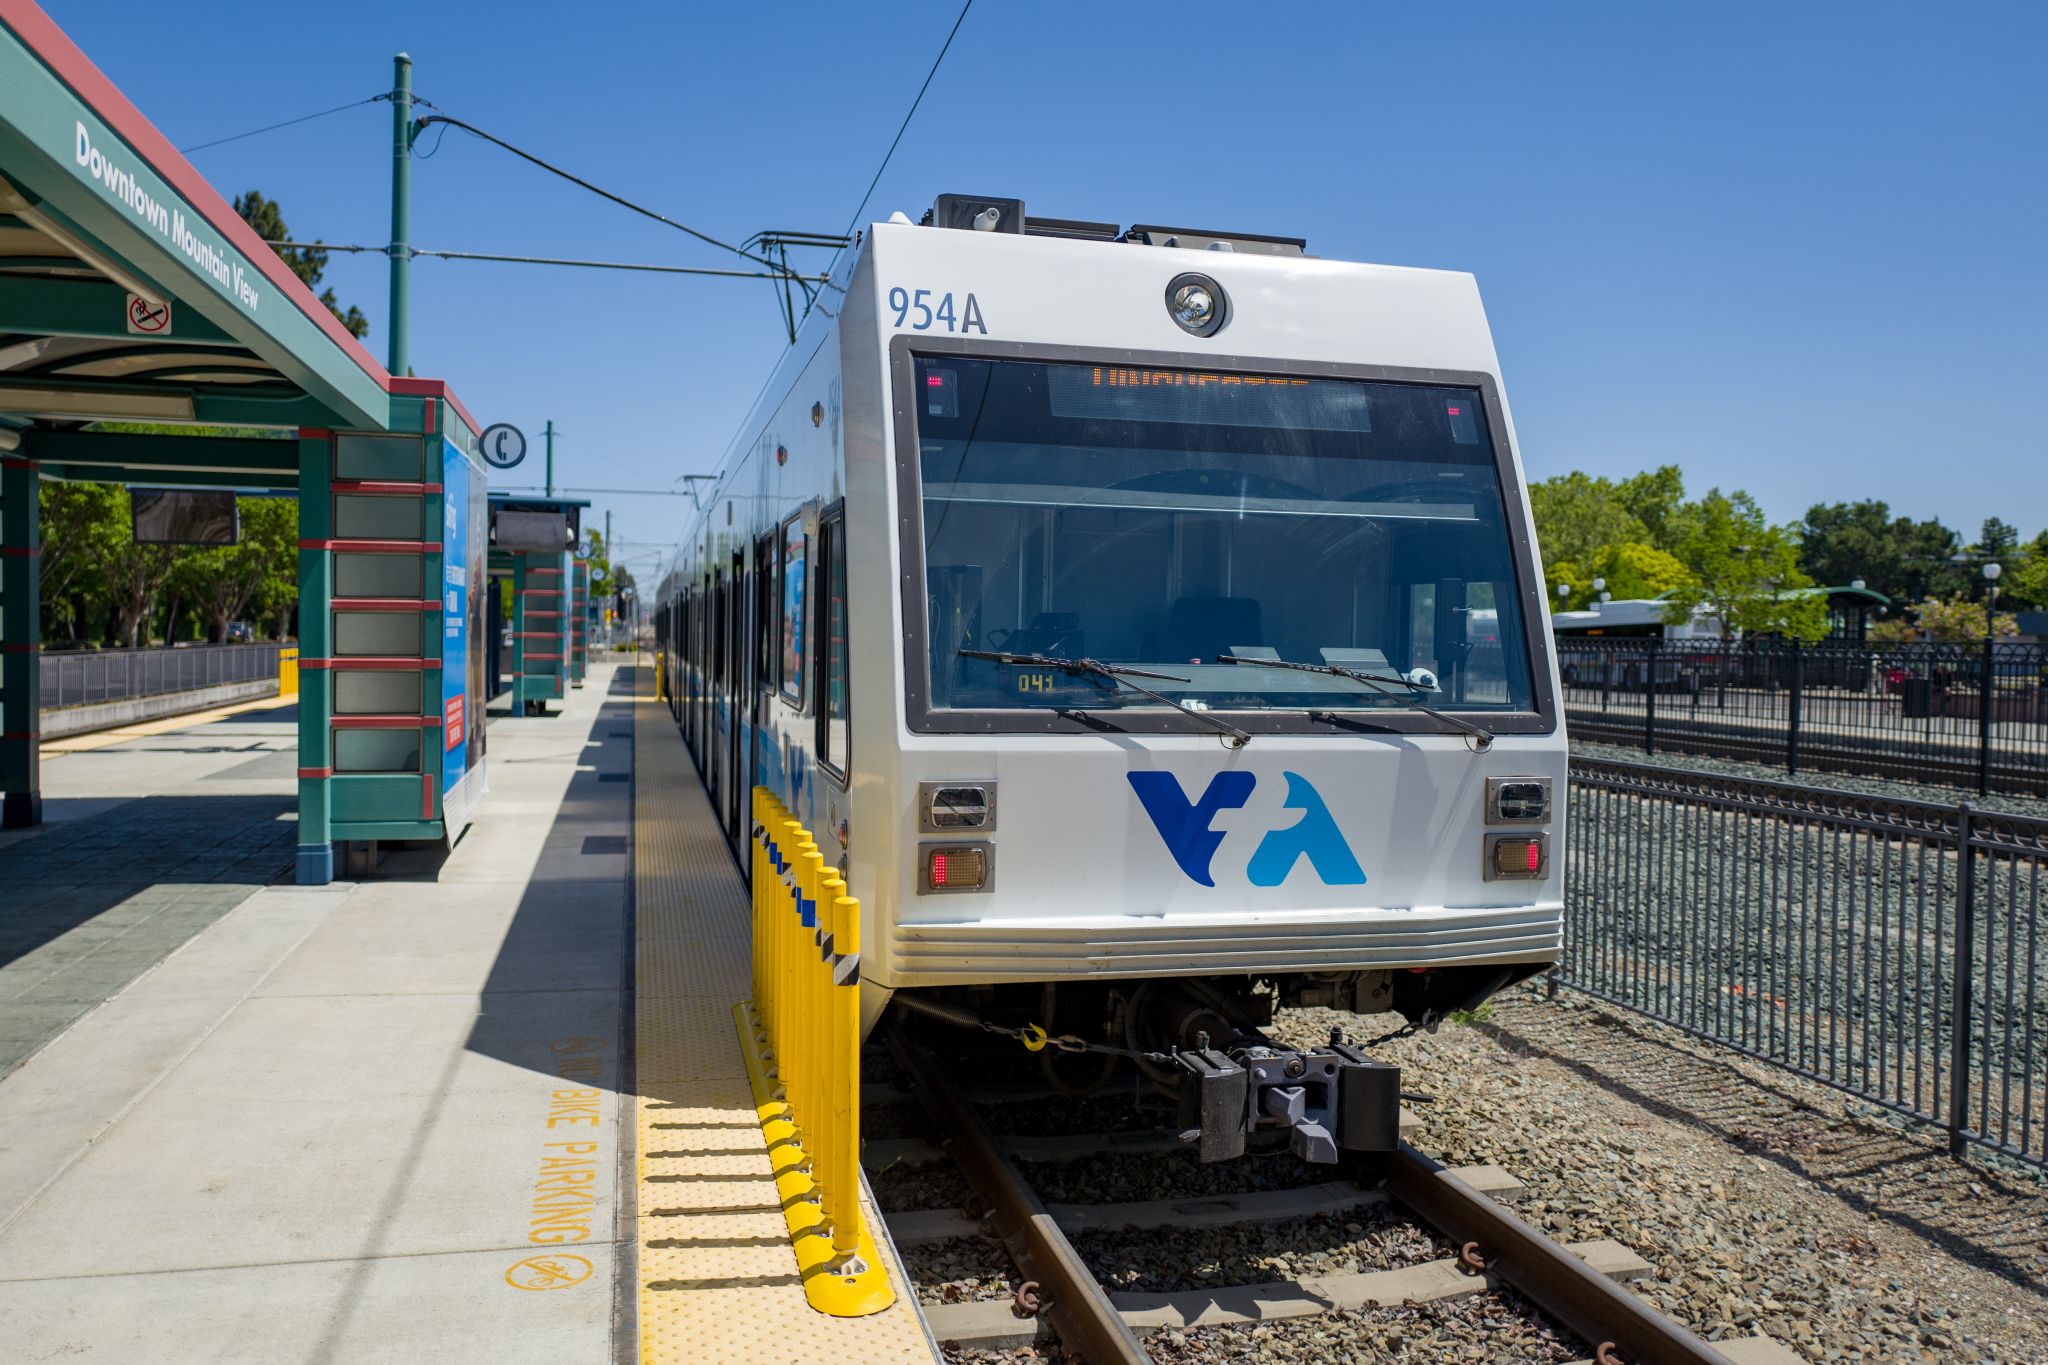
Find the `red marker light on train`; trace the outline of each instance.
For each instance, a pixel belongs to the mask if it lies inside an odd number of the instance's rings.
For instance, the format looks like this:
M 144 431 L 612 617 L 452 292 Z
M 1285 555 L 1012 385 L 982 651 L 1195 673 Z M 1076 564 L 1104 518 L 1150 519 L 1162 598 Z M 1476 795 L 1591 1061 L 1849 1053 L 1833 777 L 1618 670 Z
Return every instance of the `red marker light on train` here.
M 1487 880 L 1537 880 L 1547 875 L 1547 843 L 1544 834 L 1530 835 L 1487 835 L 1484 874 Z
M 923 846 L 921 893 L 984 891 L 989 885 L 992 847 L 985 843 Z

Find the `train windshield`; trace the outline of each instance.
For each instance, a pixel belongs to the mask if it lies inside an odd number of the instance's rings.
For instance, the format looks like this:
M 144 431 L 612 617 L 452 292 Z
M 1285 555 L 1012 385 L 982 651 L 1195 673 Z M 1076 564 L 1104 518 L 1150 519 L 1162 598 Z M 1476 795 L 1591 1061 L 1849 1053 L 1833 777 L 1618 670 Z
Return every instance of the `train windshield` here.
M 1100 661 L 1144 670 L 1143 687 L 1196 710 L 1402 710 L 1401 691 L 1439 709 L 1531 711 L 1528 649 L 1493 433 L 1476 389 L 1402 383 L 948 356 L 916 358 L 913 376 L 925 553 L 930 704 L 936 709 L 1160 709 L 1158 699 L 1081 671 L 975 656 L 989 653 Z M 1330 665 L 1384 681 L 1377 689 L 1333 672 L 1265 666 L 1274 663 Z

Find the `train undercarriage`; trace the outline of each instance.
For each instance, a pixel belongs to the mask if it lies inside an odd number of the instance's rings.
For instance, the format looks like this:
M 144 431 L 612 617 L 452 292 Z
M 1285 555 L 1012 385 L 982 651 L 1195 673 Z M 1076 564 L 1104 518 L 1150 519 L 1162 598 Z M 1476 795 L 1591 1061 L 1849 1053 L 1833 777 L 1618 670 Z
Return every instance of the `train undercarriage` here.
M 1157 1092 L 1173 1099 L 1183 1141 L 1206 1163 L 1232 1159 L 1250 1152 L 1287 1150 L 1312 1163 L 1336 1163 L 1349 1154 L 1390 1151 L 1399 1144 L 1400 1068 L 1374 1058 L 1370 1050 L 1393 1037 L 1435 1024 L 1544 969 L 1542 962 L 1439 968 L 961 986 L 897 992 L 893 1002 L 905 1013 L 955 1027 L 925 1030 L 929 1044 L 967 1053 L 1022 1047 L 1038 1054 L 1045 1079 L 1060 1092 L 1086 1095 L 1135 1069 Z M 1302 1049 L 1277 1040 L 1268 1033 L 1278 1007 L 1321 1006 L 1362 1016 L 1357 1030 L 1335 1027 L 1329 1041 Z

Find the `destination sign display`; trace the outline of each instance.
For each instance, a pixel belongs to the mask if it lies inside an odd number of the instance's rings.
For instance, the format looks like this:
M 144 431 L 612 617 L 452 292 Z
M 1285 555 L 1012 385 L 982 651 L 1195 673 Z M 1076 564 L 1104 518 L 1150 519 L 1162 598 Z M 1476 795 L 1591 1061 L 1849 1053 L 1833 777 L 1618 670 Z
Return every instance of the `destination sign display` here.
M 1047 365 L 1051 414 L 1057 417 L 1325 431 L 1364 434 L 1372 431 L 1366 386 L 1354 382 L 1253 374 L 1129 366 Z

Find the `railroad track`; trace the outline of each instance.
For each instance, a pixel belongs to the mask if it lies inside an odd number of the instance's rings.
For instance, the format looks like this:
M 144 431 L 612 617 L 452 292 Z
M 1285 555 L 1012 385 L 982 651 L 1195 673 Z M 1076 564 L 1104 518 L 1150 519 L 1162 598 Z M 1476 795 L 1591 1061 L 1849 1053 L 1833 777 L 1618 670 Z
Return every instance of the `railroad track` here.
M 884 1216 L 898 1246 L 995 1235 L 1020 1276 L 1014 1299 L 925 1305 L 926 1318 L 939 1341 L 988 1350 L 1027 1346 L 1052 1333 L 1071 1356 L 1094 1365 L 1133 1365 L 1151 1360 L 1142 1337 L 1152 1331 L 1270 1323 L 1337 1312 L 1468 1297 L 1512 1286 L 1557 1324 L 1591 1345 L 1597 1365 L 1775 1365 L 1798 1359 L 1768 1337 L 1707 1343 L 1622 1286 L 1650 1273 L 1649 1264 L 1609 1239 L 1567 1245 L 1545 1236 L 1505 1207 L 1522 1192 L 1514 1177 L 1494 1166 L 1447 1169 L 1409 1145 L 1405 1113 L 1401 1147 L 1376 1164 L 1376 1181 L 1335 1180 L 1305 1187 L 1105 1204 L 1047 1203 L 1020 1170 L 1017 1161 L 1060 1163 L 1106 1152 L 1140 1155 L 1177 1149 L 1175 1134 L 1143 1131 L 1043 1137 L 998 1136 L 980 1112 L 970 1091 L 898 1030 L 886 1038 L 900 1074 L 932 1124 L 932 1137 L 871 1141 L 862 1156 L 871 1169 L 951 1161 L 988 1215 L 952 1208 L 901 1211 Z M 1390 1205 L 1411 1215 L 1459 1250 L 1451 1257 L 1382 1270 L 1154 1293 L 1111 1293 L 1098 1279 L 1068 1235 L 1110 1229 L 1173 1231 L 1331 1215 Z

